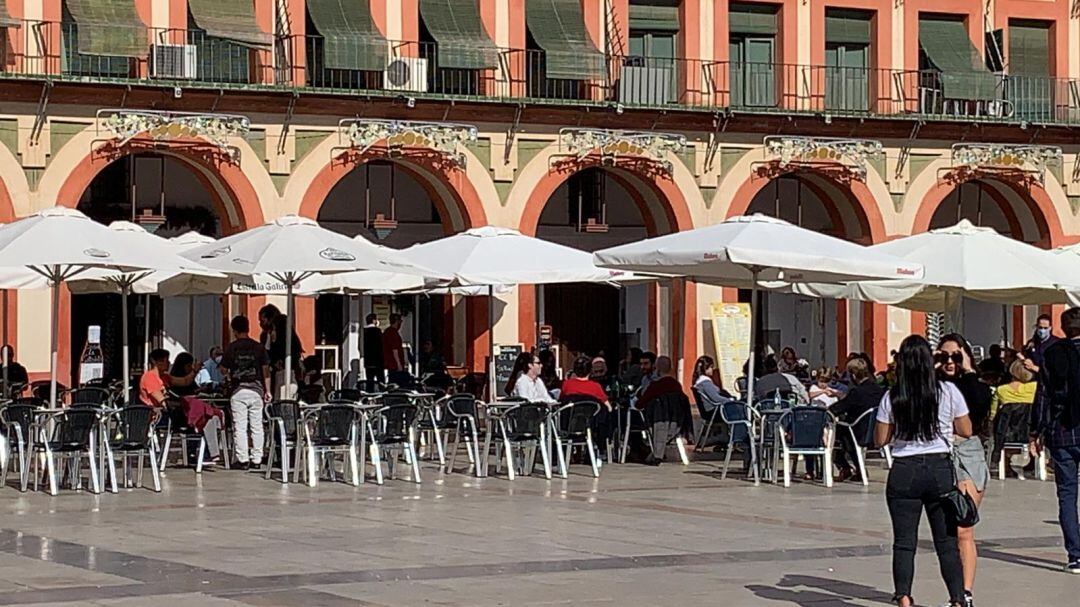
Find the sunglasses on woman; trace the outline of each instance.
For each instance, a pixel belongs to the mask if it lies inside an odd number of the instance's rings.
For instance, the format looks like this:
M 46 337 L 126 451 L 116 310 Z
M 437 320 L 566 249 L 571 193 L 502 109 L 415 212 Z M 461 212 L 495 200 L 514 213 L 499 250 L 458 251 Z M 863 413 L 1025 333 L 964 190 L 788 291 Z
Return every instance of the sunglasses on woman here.
M 946 364 L 950 362 L 954 363 L 958 365 L 962 364 L 964 359 L 963 354 L 960 352 L 945 353 L 947 352 L 939 352 L 935 354 L 935 362 L 942 364 Z

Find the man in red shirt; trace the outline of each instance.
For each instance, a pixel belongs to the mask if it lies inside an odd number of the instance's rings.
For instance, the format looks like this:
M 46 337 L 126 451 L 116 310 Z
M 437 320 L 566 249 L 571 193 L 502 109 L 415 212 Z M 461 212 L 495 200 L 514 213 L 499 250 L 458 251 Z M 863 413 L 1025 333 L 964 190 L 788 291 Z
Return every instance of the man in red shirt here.
M 588 399 L 603 404 L 610 410 L 610 405 L 608 401 L 608 397 L 603 388 L 599 383 L 589 378 L 591 367 L 591 362 L 588 356 L 579 356 L 573 363 L 573 375 L 565 380 L 562 385 L 560 395 L 560 402 L 566 403 Z
M 406 385 L 411 382 L 411 378 L 408 374 L 402 338 L 400 332 L 402 324 L 402 318 L 400 314 L 390 314 L 389 319 L 389 325 L 382 335 L 382 346 L 383 362 L 388 373 L 388 382 L 400 385 Z
M 162 349 L 155 349 L 149 353 L 150 368 L 143 373 L 139 382 L 139 399 L 142 404 L 157 409 L 163 408 L 167 399 L 165 379 L 169 369 L 169 351 Z

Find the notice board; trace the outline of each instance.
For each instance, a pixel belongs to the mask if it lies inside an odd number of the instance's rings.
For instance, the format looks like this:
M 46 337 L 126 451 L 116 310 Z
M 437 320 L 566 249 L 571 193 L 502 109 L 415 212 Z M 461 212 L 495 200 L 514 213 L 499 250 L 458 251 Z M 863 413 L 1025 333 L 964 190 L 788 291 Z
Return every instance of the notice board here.
M 729 390 L 734 390 L 736 383 L 736 379 L 742 376 L 742 366 L 749 357 L 751 325 L 750 305 L 745 303 L 730 303 L 712 302 L 710 306 L 718 369 L 725 387 Z

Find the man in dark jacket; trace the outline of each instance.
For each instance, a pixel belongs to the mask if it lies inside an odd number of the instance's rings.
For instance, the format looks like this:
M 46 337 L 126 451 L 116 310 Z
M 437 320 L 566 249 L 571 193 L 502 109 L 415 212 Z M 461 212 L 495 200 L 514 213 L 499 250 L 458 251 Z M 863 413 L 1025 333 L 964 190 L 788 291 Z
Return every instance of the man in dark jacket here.
M 861 358 L 852 358 L 847 362 L 846 370 L 852 384 L 844 397 L 829 408 L 838 421 L 852 424 L 867 411 L 878 407 L 886 391 L 884 387 L 876 383 L 865 360 Z M 836 463 L 839 470 L 838 480 L 842 481 L 852 478 L 858 478 L 858 473 L 854 468 L 853 462 L 857 461 L 856 451 L 857 447 L 846 428 L 839 428 L 838 437 L 841 448 L 836 457 Z M 866 420 L 867 424 L 872 425 L 872 420 Z
M 1080 463 L 1080 308 L 1072 307 L 1061 314 L 1061 327 L 1067 338 L 1048 346 L 1043 354 L 1034 406 L 1032 408 L 1030 453 L 1037 457 L 1044 448 L 1049 450 L 1052 458 L 1059 505 L 1059 519 L 1068 559 L 1065 569 L 1069 573 L 1080 574 L 1080 519 L 1078 515 L 1078 467 Z
M 376 314 L 372 313 L 367 315 L 363 332 L 363 352 L 366 382 L 366 391 L 375 393 L 376 389 L 374 382 L 385 383 L 384 373 L 385 367 L 382 354 L 383 345 L 382 332 L 378 325 L 378 318 Z

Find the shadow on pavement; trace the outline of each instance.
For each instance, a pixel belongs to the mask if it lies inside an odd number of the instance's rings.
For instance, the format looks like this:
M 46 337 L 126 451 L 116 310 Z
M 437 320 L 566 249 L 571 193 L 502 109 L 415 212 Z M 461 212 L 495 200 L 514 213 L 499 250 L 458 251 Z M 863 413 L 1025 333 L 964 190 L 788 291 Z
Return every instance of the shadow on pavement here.
M 854 599 L 868 600 L 889 605 L 893 604 L 891 594 L 870 586 L 839 580 L 806 575 L 785 575 L 775 586 L 751 585 L 745 587 L 758 597 L 774 601 L 783 601 L 806 607 L 858 607 L 857 603 L 850 602 Z

